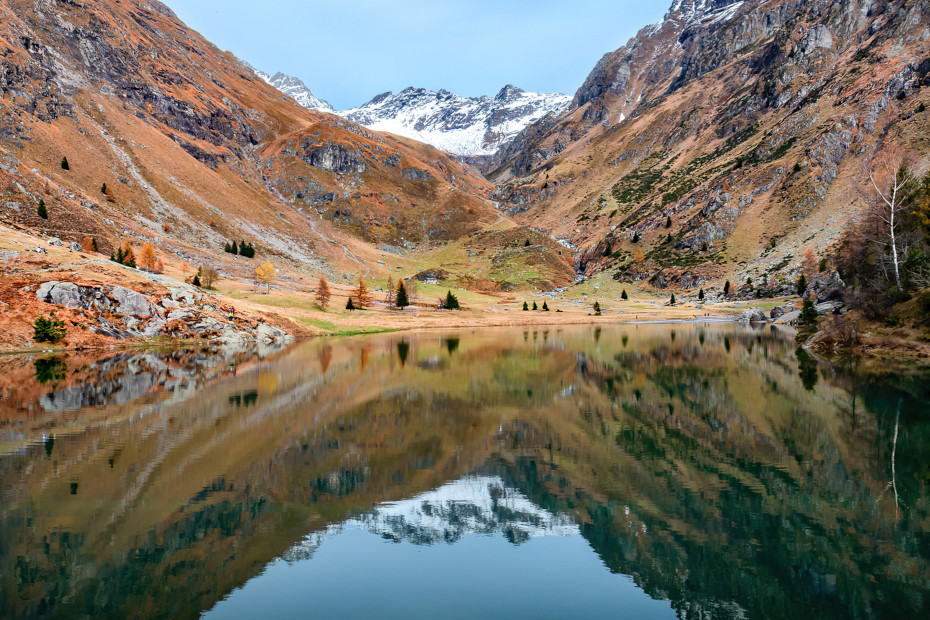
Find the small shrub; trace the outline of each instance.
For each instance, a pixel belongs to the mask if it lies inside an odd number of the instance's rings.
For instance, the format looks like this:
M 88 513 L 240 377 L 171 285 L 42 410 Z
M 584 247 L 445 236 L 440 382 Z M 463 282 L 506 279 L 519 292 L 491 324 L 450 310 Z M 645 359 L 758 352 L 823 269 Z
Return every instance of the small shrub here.
M 921 102 L 918 107 L 917 109 L 917 113 L 921 113 L 925 111 L 926 109 L 925 103 Z
M 640 240 L 640 236 L 638 232 L 635 232 L 631 240 L 634 244 L 639 242 Z
M 530 241 L 528 238 L 525 242 L 524 247 L 530 247 L 531 245 Z
M 166 221 L 162 223 L 162 228 L 165 233 L 170 233 L 172 229 L 170 223 Z
M 47 342 L 52 343 L 58 342 L 66 336 L 67 331 L 63 322 L 55 316 L 53 311 L 47 318 L 43 316 L 38 317 L 33 324 L 34 328 L 34 340 L 39 343 Z
M 885 318 L 885 325 L 888 327 L 898 327 L 901 325 L 901 321 L 899 317 L 894 315 L 892 315 Z
M 796 174 L 797 173 L 801 172 L 802 168 L 799 162 L 795 164 L 793 170 Z

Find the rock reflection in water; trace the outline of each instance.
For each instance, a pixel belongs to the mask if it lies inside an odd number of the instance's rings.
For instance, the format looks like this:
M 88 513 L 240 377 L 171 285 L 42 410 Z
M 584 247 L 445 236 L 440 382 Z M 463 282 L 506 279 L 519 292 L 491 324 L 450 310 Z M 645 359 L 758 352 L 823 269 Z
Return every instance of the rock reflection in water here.
M 490 564 L 507 557 L 513 580 L 494 589 L 503 607 L 523 595 L 521 613 L 543 615 L 569 600 L 576 615 L 616 615 L 616 599 L 572 598 L 584 583 L 534 599 L 518 586 L 520 562 L 549 564 L 591 576 L 589 559 L 606 574 L 626 575 L 639 589 L 623 595 L 631 606 L 636 596 L 666 601 L 680 617 L 892 617 L 925 615 L 930 601 L 930 498 L 930 429 L 927 375 L 869 375 L 800 358 L 790 337 L 731 326 L 676 325 L 460 332 L 403 334 L 304 343 L 270 358 L 211 365 L 190 351 L 196 372 L 181 377 L 142 357 L 131 362 L 66 360 L 69 374 L 56 388 L 33 380 L 5 386 L 1 403 L 7 456 L 0 458 L 0 614 L 4 617 L 102 615 L 197 616 L 247 583 L 254 589 L 277 561 L 320 563 L 327 548 L 342 549 L 352 528 L 393 545 L 396 569 L 378 577 L 391 584 L 452 545 Z M 76 388 L 81 377 L 92 377 L 109 404 L 51 416 L 38 405 L 42 396 Z M 125 405 L 115 402 L 130 368 L 135 376 L 153 376 L 197 397 L 164 397 L 155 386 Z M 347 576 L 317 595 L 322 615 L 336 615 L 367 586 Z M 16 432 L 52 424 L 68 430 L 43 443 L 15 439 Z M 267 613 L 287 610 L 287 591 L 264 599 Z M 384 613 L 418 615 L 416 597 Z M 511 550 L 475 543 L 476 538 L 506 538 Z M 401 551 L 413 542 L 420 555 Z M 620 587 L 592 578 L 599 588 Z M 313 581 L 299 589 L 313 595 Z

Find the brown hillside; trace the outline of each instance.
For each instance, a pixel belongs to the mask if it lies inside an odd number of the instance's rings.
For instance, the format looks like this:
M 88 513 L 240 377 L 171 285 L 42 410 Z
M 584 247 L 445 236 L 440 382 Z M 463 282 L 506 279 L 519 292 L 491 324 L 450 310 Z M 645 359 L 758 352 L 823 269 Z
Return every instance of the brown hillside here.
M 337 117 L 305 110 L 252 74 L 248 67 L 186 27 L 159 2 L 116 0 L 77 2 L 1 0 L 0 15 L 0 220 L 68 241 L 79 241 L 85 235 L 96 237 L 102 252 L 110 252 L 124 236 L 154 242 L 159 253 L 172 253 L 200 263 L 207 256 L 228 273 L 246 275 L 250 270 L 217 253 L 228 239 L 252 239 L 260 255 L 274 255 L 317 270 L 367 269 L 376 251 L 355 237 L 375 243 L 418 243 L 428 238 L 451 239 L 476 231 L 498 217 L 490 200 L 491 184 L 449 156 L 430 147 L 373 133 Z M 45 221 L 36 214 L 38 201 L 46 202 L 49 216 Z M 71 170 L 62 170 L 61 158 L 67 157 Z

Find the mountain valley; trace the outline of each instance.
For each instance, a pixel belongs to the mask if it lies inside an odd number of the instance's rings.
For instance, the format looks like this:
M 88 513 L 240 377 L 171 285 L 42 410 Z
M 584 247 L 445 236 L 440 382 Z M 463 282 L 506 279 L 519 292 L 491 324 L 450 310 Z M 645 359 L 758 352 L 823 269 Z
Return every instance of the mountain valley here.
M 190 30 L 161 2 L 105 0 L 97 4 L 4 0 L 0 5 L 0 223 L 10 231 L 2 248 L 11 291 L 42 284 L 35 267 L 74 273 L 97 286 L 119 276 L 89 277 L 113 267 L 104 258 L 122 246 L 152 244 L 170 277 L 190 281 L 198 268 L 216 268 L 231 304 L 247 299 L 260 261 L 276 265 L 278 286 L 298 296 L 275 301 L 275 314 L 307 303 L 322 274 L 346 297 L 361 276 L 379 290 L 401 278 L 420 280 L 425 296 L 456 288 L 481 310 L 544 295 L 567 302 L 584 317 L 596 297 L 614 299 L 634 290 L 653 313 L 672 292 L 702 310 L 705 302 L 731 314 L 730 299 L 788 298 L 805 272 L 819 301 L 836 300 L 844 284 L 834 266 L 844 235 L 870 208 L 869 172 L 885 153 L 899 152 L 922 174 L 930 149 L 930 115 L 925 111 L 930 75 L 930 17 L 920 1 L 675 0 L 663 20 L 640 31 L 627 45 L 604 55 L 574 96 L 528 93 L 508 84 L 495 95 L 473 98 L 411 87 L 339 113 L 296 77 L 264 74 Z M 260 260 L 250 261 L 221 250 L 245 239 L 255 244 Z M 293 330 L 318 333 L 324 316 L 311 310 Z M 85 238 L 95 243 L 101 256 L 76 251 Z M 39 304 L 16 319 L 25 330 Z M 72 252 L 47 251 L 49 238 Z M 804 266 L 810 259 L 822 264 L 813 274 Z M 37 247 L 45 254 L 24 260 Z

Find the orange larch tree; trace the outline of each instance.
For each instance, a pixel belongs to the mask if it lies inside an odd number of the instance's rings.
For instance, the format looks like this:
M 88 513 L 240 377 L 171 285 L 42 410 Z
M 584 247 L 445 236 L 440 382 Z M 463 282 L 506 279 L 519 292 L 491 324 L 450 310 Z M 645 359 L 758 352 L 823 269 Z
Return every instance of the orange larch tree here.
M 372 301 L 372 296 L 361 274 L 359 277 L 358 284 L 353 295 L 355 301 L 355 305 L 360 309 L 364 309 L 370 305 Z
M 146 242 L 141 248 L 139 260 L 139 267 L 144 270 L 151 272 L 155 270 L 157 263 L 157 257 L 153 246 L 150 242 Z
M 318 285 L 316 292 L 316 297 L 317 303 L 322 310 L 326 312 L 331 296 L 331 292 L 325 277 L 321 276 Z

